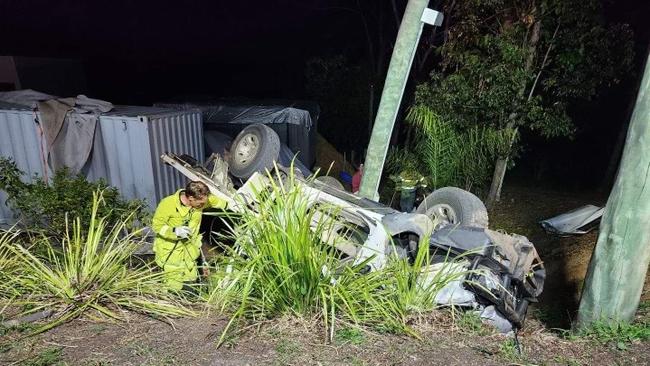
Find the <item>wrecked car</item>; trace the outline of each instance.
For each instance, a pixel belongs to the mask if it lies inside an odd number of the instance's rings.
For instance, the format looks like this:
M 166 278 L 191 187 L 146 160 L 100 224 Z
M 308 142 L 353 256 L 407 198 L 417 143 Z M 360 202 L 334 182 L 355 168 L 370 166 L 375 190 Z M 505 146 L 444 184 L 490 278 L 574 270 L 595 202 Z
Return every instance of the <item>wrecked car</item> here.
M 545 278 L 544 266 L 534 246 L 523 236 L 509 235 L 488 229 L 488 217 L 486 208 L 479 198 L 469 192 L 453 187 L 437 189 L 425 198 L 414 213 L 403 213 L 377 202 L 350 193 L 326 180 L 306 179 L 298 174 L 296 180 L 313 207 L 320 205 L 333 205 L 338 208 L 335 225 L 320 238 L 341 252 L 354 264 L 367 263 L 367 271 L 383 268 L 392 254 L 406 259 L 414 256 L 423 238 L 429 238 L 430 268 L 435 271 L 436 266 L 458 256 L 463 258 L 454 264 L 467 272 L 462 281 L 454 281 L 441 291 L 436 300 L 439 304 L 472 308 L 480 312 L 480 316 L 504 332 L 522 327 L 529 303 L 535 301 L 542 291 Z M 236 211 L 244 204 L 251 205 L 255 202 L 255 192 L 260 192 L 274 178 L 262 172 L 275 166 L 280 149 L 279 139 L 273 130 L 261 124 L 247 126 L 234 140 L 226 158 L 216 154 L 210 156 L 208 167 L 189 157 L 166 153 L 161 156 L 162 161 L 190 179 L 205 182 L 213 194 L 227 201 L 231 210 Z M 285 167 L 280 167 L 287 174 L 291 171 Z M 316 220 L 323 216 L 315 215 Z

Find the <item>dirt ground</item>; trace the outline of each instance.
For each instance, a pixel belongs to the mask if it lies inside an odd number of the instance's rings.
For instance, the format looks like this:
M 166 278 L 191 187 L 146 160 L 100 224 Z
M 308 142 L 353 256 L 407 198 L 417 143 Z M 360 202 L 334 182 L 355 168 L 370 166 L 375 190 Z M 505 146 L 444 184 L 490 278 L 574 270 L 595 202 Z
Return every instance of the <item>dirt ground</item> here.
M 544 291 L 534 313 L 548 328 L 568 328 L 575 317 L 583 282 L 598 235 L 597 228 L 585 235 L 562 237 L 547 234 L 537 222 L 588 204 L 604 206 L 607 198 L 606 194 L 591 191 L 571 192 L 563 192 L 530 187 L 510 186 L 505 189 L 501 201 L 490 213 L 490 227 L 527 236 L 536 247 L 547 269 L 547 278 Z M 648 272 L 641 300 L 646 301 L 650 300 L 650 272 Z
M 216 348 L 216 342 L 228 319 L 221 317 L 177 319 L 173 327 L 160 321 L 132 314 L 130 322 L 118 324 L 79 319 L 39 336 L 18 340 L 19 333 L 13 333 L 3 338 L 10 343 L 0 353 L 0 364 L 5 365 L 229 365 L 431 365 L 435 364 L 468 365 L 534 364 L 541 365 L 639 365 L 650 364 L 650 355 L 647 351 L 647 343 L 633 344 L 624 352 L 611 345 L 602 345 L 588 340 L 567 340 L 547 331 L 536 321 L 529 321 L 526 330 L 518 334 L 523 354 L 518 354 L 509 338 L 484 331 L 469 331 L 450 324 L 448 314 L 439 314 L 432 319 L 419 320 L 414 326 L 421 336 L 420 340 L 407 337 L 373 333 L 344 327 L 335 335 L 334 342 L 327 343 L 323 329 L 308 321 L 290 318 L 276 320 L 229 339 L 222 347 Z
M 420 339 L 384 334 L 340 326 L 332 342 L 328 342 L 325 331 L 315 322 L 288 317 L 249 328 L 227 340 L 223 346 L 216 348 L 217 340 L 229 319 L 219 315 L 176 319 L 172 325 L 136 314 L 128 314 L 129 322 L 115 323 L 78 319 L 36 337 L 20 338 L 29 333 L 29 329 L 4 331 L 0 336 L 0 365 L 44 365 L 57 364 L 80 365 L 430 365 L 434 364 L 471 365 L 535 364 L 540 365 L 650 365 L 649 342 L 639 342 L 623 347 L 582 338 L 573 339 L 560 336 L 560 332 L 554 328 L 567 328 L 574 317 L 580 287 L 598 233 L 559 239 L 543 232 L 536 222 L 587 203 L 602 204 L 603 198 L 590 193 L 571 194 L 517 187 L 507 187 L 502 201 L 491 213 L 491 227 L 526 235 L 536 244 L 549 271 L 546 288 L 540 302 L 531 311 L 525 327 L 519 334 L 522 353 L 517 352 L 512 339 L 483 328 L 468 326 L 453 320 L 448 311 L 440 311 L 412 320 L 412 326 L 420 335 Z M 648 298 L 647 288 L 643 297 Z

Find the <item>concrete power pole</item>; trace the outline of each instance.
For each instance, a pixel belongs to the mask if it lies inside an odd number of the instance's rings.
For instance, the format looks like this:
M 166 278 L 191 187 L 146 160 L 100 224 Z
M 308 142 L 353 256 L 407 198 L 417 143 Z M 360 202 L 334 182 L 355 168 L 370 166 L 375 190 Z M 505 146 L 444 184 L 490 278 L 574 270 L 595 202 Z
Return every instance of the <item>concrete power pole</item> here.
M 374 200 L 378 200 L 378 188 L 389 144 L 395 121 L 400 105 L 405 87 L 419 41 L 424 23 L 438 26 L 442 24 L 443 14 L 427 8 L 429 0 L 409 0 L 398 32 L 380 102 L 365 160 L 360 192 L 362 196 Z
M 638 306 L 650 260 L 650 59 L 647 59 L 644 73 L 631 120 L 617 178 L 607 203 L 601 223 L 597 244 L 590 262 L 579 308 L 578 327 L 586 327 L 596 321 L 629 321 L 633 319 Z

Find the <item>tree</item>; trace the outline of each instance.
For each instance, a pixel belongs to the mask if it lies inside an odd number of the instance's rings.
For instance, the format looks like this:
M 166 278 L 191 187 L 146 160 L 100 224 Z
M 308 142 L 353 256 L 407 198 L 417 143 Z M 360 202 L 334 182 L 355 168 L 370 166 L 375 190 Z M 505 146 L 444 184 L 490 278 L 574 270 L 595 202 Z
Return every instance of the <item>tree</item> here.
M 513 138 L 514 130 L 503 129 L 499 130 L 486 125 L 474 125 L 461 130 L 448 121 L 441 120 L 431 113 L 430 109 L 418 105 L 410 109 L 407 120 L 419 129 L 405 149 L 392 149 L 389 154 L 386 167 L 390 173 L 396 174 L 405 169 L 415 170 L 427 176 L 430 186 L 434 189 L 447 186 L 455 186 L 470 190 L 484 186 L 489 179 L 491 166 L 497 157 L 502 155 L 510 149 L 510 145 Z
M 516 148 L 515 143 L 520 128 L 527 128 L 545 137 L 571 136 L 575 128 L 567 112 L 567 105 L 579 98 L 590 98 L 597 94 L 600 88 L 617 82 L 630 67 L 632 59 L 631 32 L 625 25 L 604 26 L 600 4 L 597 0 L 475 0 L 461 1 L 449 0 L 444 7 L 449 23 L 445 43 L 441 50 L 443 61 L 440 68 L 434 71 L 429 82 L 419 87 L 416 96 L 416 105 L 428 109 L 434 118 L 451 124 L 461 130 L 480 125 L 499 131 L 513 131 L 508 147 L 497 156 L 489 195 L 487 201 L 488 205 L 498 201 L 507 166 Z

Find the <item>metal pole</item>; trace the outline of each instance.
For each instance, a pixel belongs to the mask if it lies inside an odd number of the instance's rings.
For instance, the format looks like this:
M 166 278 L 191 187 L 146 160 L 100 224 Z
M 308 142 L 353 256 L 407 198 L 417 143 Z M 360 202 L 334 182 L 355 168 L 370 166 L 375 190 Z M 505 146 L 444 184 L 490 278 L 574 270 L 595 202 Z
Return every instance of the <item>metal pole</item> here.
M 370 199 L 378 200 L 378 188 L 391 135 L 402 98 L 405 86 L 422 30 L 423 22 L 430 22 L 424 17 L 429 0 L 409 0 L 398 32 L 380 102 L 372 132 L 364 165 L 364 168 L 360 190 L 360 195 Z M 438 26 L 442 20 L 442 14 L 429 10 L 429 15 L 433 16 L 432 21 Z
M 637 309 L 650 259 L 650 63 L 650 58 L 646 62 L 643 79 L 638 94 L 617 178 L 607 203 L 600 227 L 599 237 L 590 262 L 580 304 L 578 318 L 578 327 L 585 327 L 599 320 L 612 322 L 632 320 Z

